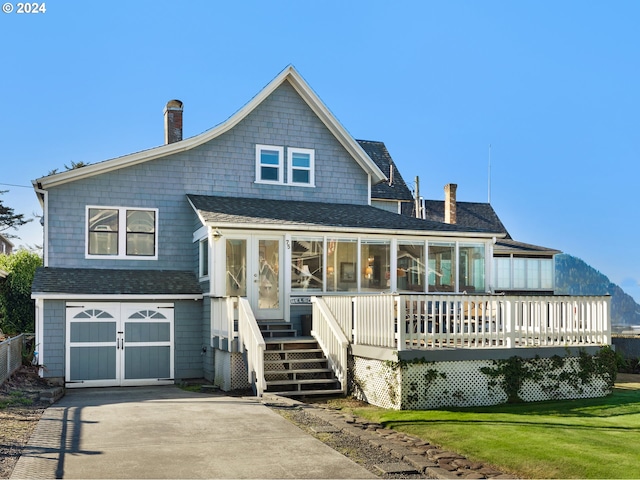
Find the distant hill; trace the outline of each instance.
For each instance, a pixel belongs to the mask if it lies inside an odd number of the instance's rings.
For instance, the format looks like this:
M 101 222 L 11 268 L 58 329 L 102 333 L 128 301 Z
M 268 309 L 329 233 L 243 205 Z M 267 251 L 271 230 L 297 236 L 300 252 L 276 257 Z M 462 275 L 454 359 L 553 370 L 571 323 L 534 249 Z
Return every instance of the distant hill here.
M 582 260 L 567 254 L 556 255 L 556 293 L 560 295 L 611 295 L 611 325 L 640 325 L 640 307 L 631 296 L 627 294 L 617 285 L 611 282 L 606 276 L 587 264 Z

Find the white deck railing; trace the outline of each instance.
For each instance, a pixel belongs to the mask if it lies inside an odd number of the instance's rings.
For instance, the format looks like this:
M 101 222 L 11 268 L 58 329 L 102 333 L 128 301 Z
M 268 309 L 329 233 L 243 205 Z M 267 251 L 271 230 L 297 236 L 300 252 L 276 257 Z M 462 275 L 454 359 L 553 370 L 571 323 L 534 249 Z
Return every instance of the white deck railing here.
M 333 371 L 340 383 L 342 390 L 346 395 L 347 387 L 348 349 L 349 342 L 341 327 L 322 298 L 312 297 L 313 313 L 312 334 L 322 349 L 327 358 L 329 366 Z
M 210 304 L 211 312 L 211 336 L 227 340 L 227 350 L 231 352 L 231 343 L 235 337 L 235 331 L 234 324 L 235 316 L 234 312 L 236 299 L 235 297 L 224 297 L 220 298 L 211 298 Z
M 247 368 L 248 374 L 248 381 L 251 385 L 255 385 L 256 395 L 261 397 L 266 388 L 266 382 L 264 374 L 264 360 L 265 342 L 247 298 L 238 297 L 238 348 L 241 353 L 246 353 Z
M 353 306 L 351 311 L 333 297 L 326 303 L 345 333 L 354 343 L 402 350 L 428 348 L 509 348 L 530 347 L 605 345 L 610 343 L 610 299 L 605 297 L 467 295 L 373 295 L 369 296 L 350 296 Z M 352 335 L 345 329 L 344 325 L 353 325 Z

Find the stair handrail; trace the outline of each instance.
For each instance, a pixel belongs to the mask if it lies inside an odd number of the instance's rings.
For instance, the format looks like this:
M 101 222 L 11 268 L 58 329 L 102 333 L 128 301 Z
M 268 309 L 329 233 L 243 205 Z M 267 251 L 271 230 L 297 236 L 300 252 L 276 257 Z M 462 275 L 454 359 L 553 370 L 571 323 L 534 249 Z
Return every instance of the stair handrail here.
M 264 372 L 264 352 L 266 348 L 266 344 L 250 305 L 246 298 L 239 297 L 238 302 L 238 337 L 239 351 L 246 354 L 248 381 L 254 388 L 257 396 L 261 397 L 266 389 L 266 382 Z
M 339 325 L 331 311 L 322 298 L 318 297 L 312 296 L 311 301 L 313 305 L 312 326 L 311 334 L 316 340 L 327 358 L 330 367 L 340 383 L 342 393 L 346 395 L 347 387 L 348 350 L 349 342 L 342 329 Z

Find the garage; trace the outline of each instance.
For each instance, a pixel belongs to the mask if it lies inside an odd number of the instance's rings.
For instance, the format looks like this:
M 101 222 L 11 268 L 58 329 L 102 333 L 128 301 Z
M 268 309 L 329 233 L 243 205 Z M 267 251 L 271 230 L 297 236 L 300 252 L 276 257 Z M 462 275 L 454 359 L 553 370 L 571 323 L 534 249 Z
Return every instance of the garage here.
M 80 387 L 157 385 L 174 383 L 174 304 L 157 302 L 147 303 L 106 302 L 100 303 L 77 302 L 66 302 L 66 354 L 65 383 L 68 388 Z

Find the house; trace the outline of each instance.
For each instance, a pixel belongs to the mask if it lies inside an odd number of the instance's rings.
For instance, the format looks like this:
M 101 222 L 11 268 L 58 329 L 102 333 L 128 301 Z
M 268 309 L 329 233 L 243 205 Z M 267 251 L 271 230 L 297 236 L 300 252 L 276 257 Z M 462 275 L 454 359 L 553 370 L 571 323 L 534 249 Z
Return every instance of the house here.
M 9 255 L 12 253 L 14 247 L 15 247 L 13 243 L 6 237 L 4 235 L 0 234 L 0 254 L 4 254 Z
M 498 232 L 502 233 L 503 238 L 497 238 L 493 248 L 492 290 L 496 293 L 551 295 L 555 293 L 555 279 L 554 256 L 562 252 L 555 249 L 517 241 L 512 238 L 490 203 L 474 202 L 461 202 L 457 200 L 457 184 L 446 184 L 444 193 L 445 197 L 444 201 L 419 199 L 417 203 L 399 172 L 383 142 L 358 141 L 368 154 L 385 173 L 390 181 L 381 183 L 372 188 L 372 205 L 407 215 L 443 223 L 452 223 L 474 229 Z
M 161 384 L 205 377 L 225 390 L 252 387 L 258 393 L 284 390 L 290 394 L 346 392 L 348 350 L 384 363 L 391 349 L 402 350 L 427 338 L 404 338 L 408 328 L 398 327 L 400 298 L 394 293 L 405 292 L 407 305 L 423 305 L 428 293 L 449 295 L 418 315 L 441 315 L 439 321 L 464 321 L 450 306 L 452 300 L 473 306 L 477 318 L 472 326 L 467 315 L 465 327 L 476 329 L 482 302 L 481 321 L 489 321 L 492 306 L 479 296 L 491 294 L 494 244 L 508 235 L 495 225 L 467 225 L 399 214 L 413 200 L 382 143 L 354 140 L 295 69 L 290 65 L 235 114 L 205 133 L 182 139 L 183 104 L 173 99 L 165 107 L 165 145 L 34 180 L 33 186 L 44 208 L 44 267 L 37 271 L 31 293 L 36 302 L 36 332 L 41 375 L 62 380 L 68 387 Z M 411 334 L 453 335 L 451 323 L 435 325 L 429 316 L 429 329 L 416 325 Z M 383 322 L 359 328 L 358 314 L 369 310 L 368 321 Z

